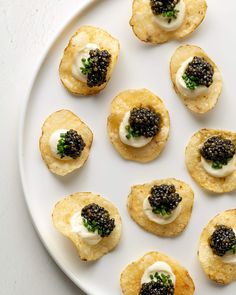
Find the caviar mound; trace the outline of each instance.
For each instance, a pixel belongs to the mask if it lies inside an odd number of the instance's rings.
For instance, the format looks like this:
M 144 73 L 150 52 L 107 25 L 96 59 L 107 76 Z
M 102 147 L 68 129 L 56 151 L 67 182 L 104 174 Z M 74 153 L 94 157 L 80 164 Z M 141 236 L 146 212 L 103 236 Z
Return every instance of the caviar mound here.
M 98 93 L 105 88 L 111 76 L 117 61 L 119 53 L 120 48 L 119 41 L 102 29 L 90 26 L 81 26 L 72 37 L 69 42 L 68 46 L 64 49 L 64 54 L 59 67 L 59 72 L 60 78 L 64 86 L 72 93 L 76 95 L 89 95 Z M 108 67 L 106 69 L 106 73 L 104 73 L 104 65 L 101 72 L 103 76 L 94 73 L 94 71 L 88 75 L 88 81 L 90 85 L 89 87 L 86 82 L 79 81 L 72 76 L 72 65 L 75 57 L 78 51 L 84 48 L 84 46 L 89 43 L 93 43 L 99 46 L 100 51 L 107 51 L 110 56 L 109 63 Z M 92 54 L 96 60 L 102 58 L 99 53 L 99 56 L 96 50 L 92 52 Z M 108 57 L 106 54 L 106 64 Z M 94 84 L 98 83 L 98 85 Z
M 159 131 L 160 129 L 160 123 L 161 119 L 159 114 L 152 110 L 153 109 L 140 107 L 138 108 L 131 109 L 129 121 L 130 126 L 135 133 L 145 137 L 147 138 L 155 136 Z
M 232 159 L 235 154 L 236 148 L 232 141 L 224 138 L 220 136 L 214 136 L 210 138 L 205 142 L 200 150 L 201 155 L 207 160 L 213 161 L 217 161 L 223 164 L 227 164 L 228 159 Z
M 204 57 L 202 57 L 194 56 L 193 60 L 189 63 L 186 69 L 185 74 L 189 77 L 194 77 L 194 78 L 198 85 L 201 85 L 207 87 L 207 88 L 210 87 L 213 82 L 213 80 L 214 70 L 211 64 L 206 61 Z
M 55 228 L 65 236 L 71 240 L 76 247 L 79 255 L 82 260 L 87 261 L 93 261 L 98 259 L 116 247 L 119 242 L 121 234 L 121 218 L 117 209 L 111 202 L 98 195 L 93 194 L 89 192 L 80 192 L 71 195 L 58 202 L 53 209 L 52 218 Z M 110 235 L 103 238 L 98 244 L 94 245 L 90 245 L 85 242 L 81 239 L 79 235 L 71 231 L 70 218 L 76 213 L 80 211 L 91 203 L 95 203 L 109 212 L 110 217 L 114 219 L 115 226 Z
M 129 160 L 145 163 L 153 160 L 158 157 L 162 150 L 163 150 L 168 139 L 170 122 L 168 112 L 163 103 L 161 99 L 148 90 L 146 89 L 141 89 L 139 90 L 129 90 L 122 92 L 115 97 L 112 102 L 111 107 L 111 111 L 107 121 L 107 129 L 109 137 L 111 141 L 115 148 L 118 152 L 124 159 Z M 135 108 L 141 108 L 149 108 L 153 110 L 160 115 L 160 129 L 150 142 L 145 146 L 141 148 L 137 148 L 126 145 L 120 140 L 119 133 L 119 127 L 123 119 L 125 114 Z
M 82 208 L 81 212 L 81 216 L 85 219 L 87 224 L 91 227 L 94 227 L 94 223 L 95 223 L 95 227 L 98 231 L 98 234 L 102 237 L 104 237 L 109 236 L 114 229 L 115 227 L 115 222 L 114 218 L 110 218 L 110 215 L 108 211 L 104 208 L 94 203 L 92 203 Z
M 231 132 L 222 130 L 206 129 L 201 129 L 192 136 L 186 148 L 185 153 L 185 162 L 188 170 L 192 178 L 204 189 L 215 193 L 219 193 L 230 192 L 236 189 L 236 170 L 231 174 L 225 177 L 220 178 L 214 177 L 208 174 L 203 167 L 201 163 L 201 149 L 206 141 L 210 138 L 214 136 L 219 136 L 232 141 L 235 146 L 236 144 L 236 133 Z
M 215 230 L 211 236 L 210 239 L 210 246 L 215 254 L 219 256 L 223 256 L 229 251 L 236 247 L 236 236 L 233 229 L 224 225 L 217 225 Z
M 60 157 L 63 158 L 67 156 L 72 158 L 73 159 L 77 159 L 81 154 L 84 149 L 85 145 L 84 141 L 81 135 L 77 133 L 78 132 L 70 128 L 70 130 L 65 133 L 66 134 L 61 134 L 59 149 L 58 154 L 59 152 Z
M 190 186 L 183 182 L 179 180 L 172 178 L 167 179 L 157 180 L 141 185 L 136 185 L 131 187 L 131 191 L 128 197 L 127 206 L 128 211 L 132 219 L 141 227 L 145 230 L 155 235 L 165 237 L 173 237 L 179 235 L 186 227 L 188 223 L 191 216 L 194 199 L 194 194 Z M 156 223 L 148 219 L 146 215 L 143 210 L 143 202 L 148 196 L 153 186 L 159 186 L 164 185 L 162 184 L 175 187 L 176 191 L 182 199 L 181 202 L 181 211 L 178 217 L 172 222 L 168 224 L 162 225 Z
M 163 283 L 156 282 L 150 281 L 152 282 L 142 284 L 142 286 L 139 295 L 164 295 L 162 294 L 169 295 L 174 295 L 174 290 L 173 283 L 171 286 L 167 286 L 163 285 Z
M 174 294 L 177 295 L 190 295 L 194 294 L 195 287 L 194 283 L 187 270 L 183 267 L 174 259 L 162 253 L 158 252 L 150 252 L 145 254 L 142 258 L 130 264 L 125 268 L 121 274 L 120 281 L 122 291 L 124 295 L 135 295 L 140 294 L 141 286 L 141 279 L 146 269 L 153 264 L 159 261 L 165 262 L 170 265 L 174 274 L 176 277 L 175 291 Z
M 98 49 L 94 49 L 96 50 L 91 50 L 89 54 L 90 56 L 91 69 L 88 74 L 87 81 L 87 85 L 90 87 L 100 86 L 106 82 L 107 71 L 110 63 L 111 57 L 111 56 L 107 50 L 103 50 L 101 51 Z
M 42 127 L 42 134 L 39 141 L 39 145 L 42 158 L 50 171 L 58 175 L 63 176 L 73 171 L 82 167 L 88 158 L 93 139 L 93 135 L 90 129 L 77 115 L 72 112 L 68 110 L 62 109 L 51 114 L 45 121 Z M 53 133 L 59 129 L 72 129 L 76 131 L 80 134 L 83 139 L 85 146 L 80 156 L 75 159 L 62 160 L 54 157 L 51 150 L 49 143 L 50 138 Z
M 130 20 L 130 25 L 134 33 L 140 40 L 145 42 L 154 44 L 158 44 L 166 42 L 170 40 L 180 39 L 187 36 L 197 29 L 197 28 L 202 22 L 205 17 L 207 5 L 205 0 L 194 0 L 196 1 L 188 0 L 184 0 L 186 7 L 186 13 L 185 18 L 181 26 L 177 30 L 170 32 L 165 31 L 161 29 L 155 21 L 155 16 L 151 8 L 150 0 L 133 0 L 132 11 L 132 16 Z
M 186 107 L 190 109 L 192 112 L 196 113 L 203 114 L 209 111 L 214 108 L 222 91 L 223 84 L 221 74 L 217 66 L 208 56 L 201 48 L 193 45 L 183 45 L 177 48 L 172 57 L 170 63 L 170 74 L 174 89 L 176 93 L 181 99 Z M 204 58 L 205 61 L 211 65 L 214 71 L 213 79 L 213 83 L 209 87 L 208 93 L 193 98 L 187 97 L 180 93 L 176 84 L 176 76 L 179 69 L 184 62 L 191 57 L 195 57 Z M 211 78 L 210 80 L 210 74 L 208 78 L 204 83 L 209 85 Z
M 151 206 L 154 210 L 161 208 L 165 209 L 165 213 L 170 213 L 175 209 L 176 209 L 179 204 L 182 200 L 182 198 L 177 192 L 176 194 L 176 189 L 174 185 L 172 184 L 168 185 L 167 184 L 163 184 L 159 185 L 154 185 L 151 189 L 150 194 L 151 194 L 148 199 Z
M 209 222 L 203 230 L 201 234 L 199 243 L 198 252 L 198 257 L 201 265 L 208 278 L 218 284 L 225 285 L 230 283 L 236 280 L 236 265 L 224 263 L 219 255 L 214 254 L 213 250 L 210 245 L 210 239 L 216 229 L 218 225 L 223 225 L 231 228 L 235 228 L 236 222 L 236 209 L 233 209 L 222 212 L 217 215 L 211 220 Z
M 174 9 L 176 5 L 180 0 L 167 0 L 162 1 L 156 0 L 150 0 L 150 3 L 151 9 L 154 15 L 158 15 L 163 13 L 164 12 L 168 12 L 170 10 Z

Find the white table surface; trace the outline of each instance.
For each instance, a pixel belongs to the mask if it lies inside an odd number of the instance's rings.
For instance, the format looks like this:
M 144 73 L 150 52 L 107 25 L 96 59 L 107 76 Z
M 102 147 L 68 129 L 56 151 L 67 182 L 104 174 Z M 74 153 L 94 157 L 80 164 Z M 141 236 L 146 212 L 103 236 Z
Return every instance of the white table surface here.
M 50 257 L 39 239 L 34 229 L 29 216 L 22 192 L 18 168 L 17 141 L 20 111 L 28 89 L 39 58 L 47 45 L 61 26 L 79 7 L 82 0 L 0 0 L 0 82 L 1 96 L 0 101 L 1 127 L 0 154 L 2 155 L 0 181 L 1 202 L 0 209 L 0 295 L 40 295 L 44 294 L 71 295 L 82 295 L 83 293 L 63 274 Z

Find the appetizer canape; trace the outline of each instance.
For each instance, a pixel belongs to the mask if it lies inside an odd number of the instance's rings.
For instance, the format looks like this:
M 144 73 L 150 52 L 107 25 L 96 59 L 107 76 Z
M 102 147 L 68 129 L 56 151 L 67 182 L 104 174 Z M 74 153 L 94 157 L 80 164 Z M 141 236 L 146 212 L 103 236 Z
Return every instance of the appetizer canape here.
M 60 78 L 64 86 L 72 93 L 76 95 L 89 95 L 98 93 L 105 88 L 109 80 L 110 79 L 118 58 L 120 45 L 119 47 L 119 41 L 102 29 L 90 26 L 84 26 L 79 28 L 70 40 L 68 45 L 64 51 L 64 54 L 60 64 L 59 70 Z

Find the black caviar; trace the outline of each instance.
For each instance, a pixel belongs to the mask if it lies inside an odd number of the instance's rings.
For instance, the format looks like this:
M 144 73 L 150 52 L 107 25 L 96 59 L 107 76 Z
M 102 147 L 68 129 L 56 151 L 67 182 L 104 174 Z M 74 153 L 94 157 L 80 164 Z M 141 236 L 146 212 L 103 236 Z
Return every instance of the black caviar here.
M 196 87 L 200 85 L 208 87 L 213 83 L 213 80 L 214 70 L 211 64 L 206 61 L 205 58 L 195 56 L 191 62 L 188 65 L 182 78 L 184 79 L 187 86 L 189 88 L 194 90 Z
M 57 152 L 60 157 L 63 158 L 66 156 L 70 157 L 74 159 L 78 158 L 81 154 L 85 146 L 85 143 L 81 135 L 78 134 L 76 130 L 71 129 L 65 133 L 61 133 L 60 136 L 60 138 L 57 145 Z
M 90 50 L 88 59 L 82 59 L 83 67 L 81 67 L 81 71 L 82 73 L 87 75 L 87 85 L 90 87 L 100 86 L 106 82 L 107 71 L 111 60 L 111 55 L 107 50 L 103 50 L 95 49 L 94 50 Z
M 166 285 L 161 281 L 149 281 L 151 282 L 142 284 L 141 289 L 139 295 L 173 295 L 174 293 L 174 288 L 173 283 Z
M 154 15 L 157 15 L 164 14 L 164 15 L 169 12 L 173 12 L 175 10 L 175 6 L 179 3 L 180 0 L 150 0 L 150 3 L 151 9 Z M 166 16 L 168 16 L 167 14 Z M 170 16 L 171 18 L 171 15 Z
M 91 232 L 99 231 L 98 232 L 98 233 L 101 237 L 105 237 L 109 236 L 115 227 L 115 222 L 114 218 L 110 218 L 110 215 L 108 211 L 104 208 L 94 203 L 91 203 L 83 208 L 81 211 L 81 215 L 83 218 L 83 222 L 85 227 Z
M 141 107 L 137 108 L 133 108 L 130 112 L 129 123 L 129 125 L 131 129 L 131 135 L 135 137 L 136 136 L 143 136 L 147 138 L 148 138 L 152 137 L 156 135 L 160 129 L 161 118 L 159 113 L 156 113 L 155 111 L 148 107 Z
M 232 228 L 228 227 L 224 225 L 218 225 L 210 238 L 210 246 L 215 254 L 219 256 L 222 256 L 227 252 L 231 250 L 232 250 L 232 253 L 236 254 L 236 236 Z
M 176 191 L 175 186 L 173 185 L 161 184 L 163 185 L 154 185 L 151 189 L 151 194 L 148 198 L 148 200 L 152 208 L 154 213 L 163 215 L 163 216 L 171 214 L 172 211 L 177 208 L 177 207 L 182 200 L 182 199 Z
M 220 136 L 213 136 L 206 141 L 200 150 L 200 152 L 201 156 L 207 160 L 212 161 L 217 165 L 221 165 L 220 169 L 221 167 L 222 169 L 222 165 L 226 165 L 230 159 L 232 159 L 235 154 L 236 148 L 235 144 L 230 140 L 224 138 Z

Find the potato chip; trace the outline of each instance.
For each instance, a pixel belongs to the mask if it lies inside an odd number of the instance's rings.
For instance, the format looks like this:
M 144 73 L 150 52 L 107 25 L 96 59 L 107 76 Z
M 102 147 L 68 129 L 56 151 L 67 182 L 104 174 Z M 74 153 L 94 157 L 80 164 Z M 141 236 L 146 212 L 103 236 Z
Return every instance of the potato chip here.
M 222 91 L 222 83 L 223 85 L 221 74 L 218 68 L 215 63 L 211 60 L 203 50 L 199 47 L 191 45 L 183 45 L 178 48 L 173 55 L 171 59 L 170 66 L 170 70 L 171 78 L 175 91 L 180 98 L 187 107 L 192 111 L 196 113 L 202 114 L 207 112 L 214 108 Z M 211 64 L 214 70 L 213 82 L 209 89 L 207 93 L 196 97 L 187 97 L 182 95 L 179 91 L 176 84 L 176 77 L 177 73 L 183 62 L 184 62 L 191 57 L 195 57 L 193 56 L 203 57 L 207 62 Z
M 236 280 L 236 265 L 224 263 L 220 257 L 214 254 L 209 244 L 209 239 L 213 233 L 217 225 L 224 225 L 236 229 L 236 209 L 231 209 L 233 210 L 228 210 L 220 213 L 211 220 L 204 229 L 201 234 L 200 239 L 198 253 L 198 257 L 202 267 L 209 279 L 214 281 L 219 284 L 224 284 L 222 285 L 228 284 Z
M 186 148 L 185 155 L 185 160 L 187 168 L 190 174 L 195 181 L 203 188 L 209 191 L 217 193 L 221 193 L 228 192 L 232 191 L 236 189 L 236 170 L 231 174 L 225 177 L 220 178 L 218 177 L 214 177 L 207 173 L 201 164 L 201 160 L 200 149 L 204 143 L 207 139 L 213 136 L 221 136 L 232 141 L 236 146 L 236 133 L 228 131 L 208 129 L 202 129 L 195 133 L 191 138 Z
M 50 115 L 46 120 L 43 125 L 42 129 L 42 133 L 39 144 L 42 157 L 48 168 L 52 173 L 63 176 L 77 169 L 82 167 L 88 158 L 93 139 L 93 135 L 91 130 L 85 123 L 81 121 L 79 117 L 70 111 L 68 110 L 62 109 Z M 53 154 L 50 147 L 49 141 L 52 134 L 59 129 L 65 129 L 69 130 L 72 129 L 78 132 L 79 135 L 81 135 L 85 143 L 85 146 L 81 154 L 78 158 L 74 159 L 62 160 L 60 158 L 56 158 Z
M 194 194 L 190 186 L 183 182 L 172 178 L 169 179 L 155 180 L 150 183 L 145 184 L 141 185 L 136 185 L 131 187 L 131 191 L 128 198 L 127 208 L 130 215 L 137 224 L 147 231 L 152 233 L 158 236 L 167 237 L 171 237 L 175 236 L 179 234 L 184 230 L 188 223 L 191 216 L 194 198 Z M 164 184 L 170 185 L 172 184 L 176 187 L 176 192 L 182 197 L 181 206 L 181 211 L 178 217 L 172 222 L 164 225 L 158 224 L 148 219 L 143 209 L 143 201 L 147 198 L 150 193 L 151 188 L 155 185 L 161 185 Z
M 109 201 L 98 195 L 96 195 L 90 192 L 80 192 L 71 195 L 58 202 L 53 209 L 52 218 L 55 228 L 65 236 L 71 240 L 76 247 L 79 255 L 82 260 L 87 261 L 93 261 L 98 259 L 116 247 L 120 239 L 121 233 L 121 229 L 122 225 L 120 216 L 117 208 Z M 81 211 L 83 207 L 92 203 L 95 203 L 100 206 L 105 208 L 109 213 L 111 218 L 115 218 L 115 228 L 108 237 L 104 237 L 98 244 L 94 245 L 90 245 L 83 240 L 79 235 L 71 230 L 71 226 L 70 221 L 71 217 L 76 213 Z
M 143 257 L 127 266 L 122 273 L 120 280 L 122 291 L 124 295 L 135 295 L 139 294 L 141 287 L 141 280 L 144 273 L 147 268 L 153 264 L 159 261 L 166 262 L 171 267 L 174 274 L 176 278 L 175 289 L 174 295 L 190 295 L 194 294 L 195 287 L 193 281 L 188 272 L 185 268 L 180 265 L 177 261 L 170 257 L 162 253 L 156 252 L 148 252 Z
M 60 78 L 64 86 L 72 93 L 76 95 L 89 95 L 98 93 L 105 88 L 111 76 L 117 61 L 119 53 L 120 48 L 119 41 L 102 29 L 90 26 L 81 26 L 77 31 L 72 37 L 69 42 L 68 46 L 64 49 L 64 54 L 59 67 L 59 72 Z M 88 43 L 92 43 L 97 44 L 100 50 L 107 50 L 111 55 L 111 61 L 109 65 L 106 78 L 106 82 L 99 86 L 89 87 L 86 82 L 79 81 L 72 76 L 72 66 L 76 55 L 78 51 L 84 48 Z
M 135 35 L 142 41 L 154 44 L 164 43 L 170 40 L 183 38 L 195 31 L 202 22 L 206 15 L 207 5 L 205 0 L 184 0 L 186 7 L 186 11 L 184 20 L 181 26 L 177 30 L 173 31 L 166 31 L 161 28 L 156 22 L 150 6 L 150 0 L 134 0 L 132 8 L 132 16 L 130 22 L 132 28 Z
M 129 160 L 145 163 L 153 160 L 158 157 L 161 152 L 164 148 L 168 138 L 169 134 L 170 121 L 168 112 L 162 100 L 147 89 L 143 89 L 139 90 L 128 90 L 121 93 L 116 96 L 112 102 L 111 107 L 111 112 L 108 118 L 107 129 L 108 127 L 108 134 L 112 143 L 117 151 L 124 159 Z M 161 118 L 161 126 L 160 130 L 146 146 L 139 148 L 132 147 L 125 144 L 120 140 L 119 133 L 119 127 L 122 121 L 125 114 L 129 111 L 135 107 L 150 107 L 160 114 Z

